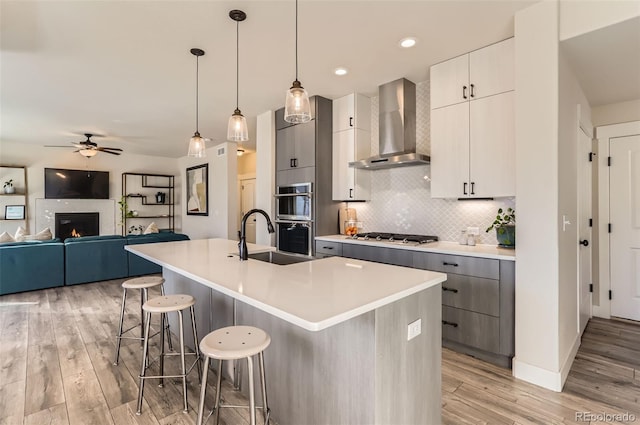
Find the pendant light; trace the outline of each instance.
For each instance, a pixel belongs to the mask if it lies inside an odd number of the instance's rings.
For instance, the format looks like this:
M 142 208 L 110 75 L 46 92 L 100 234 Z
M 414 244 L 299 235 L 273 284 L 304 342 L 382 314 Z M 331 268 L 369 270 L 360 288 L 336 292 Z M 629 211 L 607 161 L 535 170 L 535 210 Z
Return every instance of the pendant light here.
M 285 104 L 285 113 L 284 120 L 291 123 L 304 123 L 311 120 L 311 115 L 309 99 L 308 95 L 298 79 L 298 0 L 296 0 L 295 17 L 295 27 L 296 31 L 295 42 L 295 50 L 296 76 L 291 88 L 287 92 Z
M 233 10 L 229 12 L 230 18 L 236 22 L 236 103 L 236 107 L 232 115 L 229 120 L 228 125 L 227 140 L 235 142 L 244 142 L 249 140 L 246 118 L 244 117 L 239 109 L 239 38 L 239 22 L 243 21 L 247 18 L 245 12 L 238 10 Z
M 201 137 L 198 126 L 199 104 L 199 99 L 198 95 L 199 87 L 198 85 L 199 81 L 199 57 L 206 53 L 202 50 L 197 48 L 193 48 L 189 51 L 196 57 L 196 130 L 189 143 L 188 156 L 193 157 L 201 158 L 206 156 L 205 149 L 205 139 Z

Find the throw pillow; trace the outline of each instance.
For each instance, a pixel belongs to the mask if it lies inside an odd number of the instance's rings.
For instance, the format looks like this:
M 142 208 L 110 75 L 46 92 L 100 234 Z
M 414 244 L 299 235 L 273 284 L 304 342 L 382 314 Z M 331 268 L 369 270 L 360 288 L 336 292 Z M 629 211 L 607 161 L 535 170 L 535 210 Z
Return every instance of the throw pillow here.
M 159 230 L 155 222 L 153 222 L 144 230 L 143 234 L 146 234 L 159 233 Z
M 25 240 L 25 236 L 27 235 L 26 230 L 21 226 L 19 226 L 14 236 L 14 240 L 17 242 L 21 242 Z
M 0 243 L 15 242 L 15 239 L 10 235 L 6 232 L 2 232 L 4 233 L 0 234 Z
M 54 239 L 50 229 L 46 228 L 39 232 L 34 235 L 25 235 L 24 238 L 25 241 L 42 241 Z

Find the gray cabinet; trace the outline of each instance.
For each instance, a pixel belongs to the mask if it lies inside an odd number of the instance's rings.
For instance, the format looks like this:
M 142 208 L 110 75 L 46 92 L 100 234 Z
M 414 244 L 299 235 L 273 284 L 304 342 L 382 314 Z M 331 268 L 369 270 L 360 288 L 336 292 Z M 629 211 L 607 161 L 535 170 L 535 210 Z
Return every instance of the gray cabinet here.
M 291 126 L 277 130 L 276 147 L 276 167 L 277 171 L 287 170 L 295 168 L 313 167 L 315 164 L 315 120 L 310 122 Z
M 344 257 L 423 269 L 447 273 L 447 280 L 442 285 L 442 324 L 443 346 L 462 352 L 505 367 L 511 367 L 511 360 L 515 352 L 515 262 L 502 260 L 414 251 L 376 246 L 334 242 L 316 241 L 317 252 L 324 256 L 340 255 Z

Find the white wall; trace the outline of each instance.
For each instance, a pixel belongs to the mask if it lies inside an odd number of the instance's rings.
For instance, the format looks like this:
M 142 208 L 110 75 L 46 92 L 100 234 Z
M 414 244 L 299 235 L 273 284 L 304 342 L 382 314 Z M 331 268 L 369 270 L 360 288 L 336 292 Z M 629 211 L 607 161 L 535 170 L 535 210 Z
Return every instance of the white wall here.
M 612 104 L 596 106 L 592 108 L 592 119 L 594 127 L 634 121 L 640 121 L 640 99 Z
M 185 210 L 182 220 L 182 230 L 193 239 L 214 238 L 237 239 L 238 222 L 237 217 L 238 212 L 237 189 L 237 165 L 236 144 L 226 142 L 217 146 L 207 149 L 205 158 L 182 157 L 177 160 L 179 165 L 182 184 L 182 205 L 186 205 L 186 197 L 188 192 L 185 187 L 186 177 L 186 168 L 207 163 L 208 167 L 208 179 L 209 211 L 208 216 L 187 215 Z
M 602 1 L 604 0 L 594 1 L 560 0 L 559 7 L 560 12 L 559 21 L 560 28 L 559 37 L 561 41 L 608 26 L 640 15 L 640 2 L 634 0 Z
M 257 116 L 256 133 L 256 143 L 257 147 L 256 160 L 256 194 L 255 207 L 265 210 L 273 220 L 275 216 L 275 204 L 274 200 L 275 178 L 276 173 L 275 168 L 275 117 L 273 111 L 267 111 Z M 275 235 L 268 233 L 265 220 L 258 219 L 256 223 L 256 244 L 275 246 Z
M 558 282 L 559 271 L 558 234 L 559 223 L 558 212 L 558 73 L 558 6 L 556 2 L 541 2 L 519 12 L 515 15 L 515 36 L 516 130 L 516 195 L 518 202 L 516 289 L 516 315 L 515 326 L 516 352 L 513 364 L 513 372 L 515 377 L 558 391 L 562 388 L 558 337 L 559 329 L 559 305 Z
M 173 158 L 140 155 L 124 153 L 118 156 L 100 153 L 89 159 L 71 151 L 73 149 L 55 148 L 45 148 L 41 146 L 8 142 L 0 142 L 0 155 L 2 164 L 21 165 L 27 166 L 27 174 L 29 197 L 29 232 L 36 232 L 43 229 L 35 229 L 35 199 L 44 197 L 44 168 L 84 169 L 110 172 L 110 198 L 119 201 L 122 194 L 121 174 L 125 172 L 143 172 L 176 175 L 176 200 L 180 201 L 180 189 L 181 185 L 177 161 Z M 176 232 L 180 232 L 180 223 L 181 205 L 176 205 Z M 119 225 L 116 231 L 120 233 Z

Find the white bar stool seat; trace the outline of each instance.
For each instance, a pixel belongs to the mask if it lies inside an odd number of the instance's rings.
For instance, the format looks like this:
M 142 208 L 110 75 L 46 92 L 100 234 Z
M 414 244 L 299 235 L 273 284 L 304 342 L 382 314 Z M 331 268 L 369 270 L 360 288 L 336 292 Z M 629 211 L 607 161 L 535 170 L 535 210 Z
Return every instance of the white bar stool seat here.
M 145 328 L 141 371 L 139 377 L 139 391 L 136 414 L 141 415 L 144 385 L 145 379 L 159 379 L 161 388 L 165 378 L 182 378 L 184 412 L 188 412 L 187 395 L 187 385 L 186 378 L 196 365 L 201 372 L 200 355 L 195 318 L 194 306 L 196 301 L 192 295 L 176 294 L 174 295 L 165 295 L 153 298 L 144 303 L 143 308 L 145 315 Z M 150 363 L 148 359 L 151 313 L 161 313 L 161 330 L 167 322 L 168 324 L 167 313 L 178 313 L 179 325 L 180 353 L 164 353 L 164 333 L 159 331 L 160 337 L 159 374 L 151 376 L 145 375 Z M 183 310 L 189 309 L 194 340 L 194 352 L 185 353 L 183 317 Z M 164 375 L 164 357 L 170 355 L 180 355 L 181 369 L 179 374 Z M 187 369 L 185 361 L 185 355 L 195 355 L 195 360 Z M 202 373 L 198 373 L 199 378 Z
M 208 334 L 200 343 L 200 350 L 205 359 L 202 374 L 201 396 L 199 404 L 198 425 L 203 423 L 204 406 L 209 359 L 215 359 L 219 360 L 217 380 L 215 406 L 209 416 L 215 412 L 216 417 L 215 424 L 219 423 L 219 409 L 226 407 L 250 407 L 250 425 L 256 425 L 253 368 L 253 357 L 258 354 L 263 402 L 263 412 L 265 424 L 269 423 L 270 410 L 268 409 L 263 352 L 270 345 L 271 339 L 269 335 L 261 329 L 250 326 L 231 326 L 216 330 Z M 247 358 L 249 386 L 250 406 L 233 406 L 220 404 L 222 366 L 223 360 L 236 360 Z
M 143 276 L 127 280 L 122 283 L 123 293 L 120 318 L 118 332 L 116 336 L 116 348 L 114 365 L 118 365 L 119 361 L 119 356 L 122 339 L 134 339 L 143 342 L 144 326 L 144 314 L 142 308 L 143 304 L 148 300 L 148 289 L 159 286 L 161 287 L 161 293 L 164 294 L 163 286 L 165 279 L 160 276 Z M 133 326 L 128 329 L 123 330 L 127 291 L 130 289 L 135 290 L 140 289 L 140 337 L 122 336 L 137 327 L 138 325 Z M 170 329 L 167 321 L 166 331 L 169 344 L 169 349 L 172 350 L 172 346 Z

